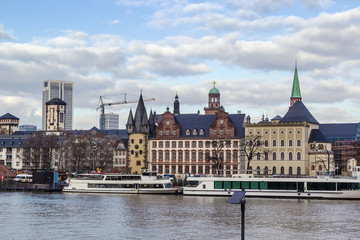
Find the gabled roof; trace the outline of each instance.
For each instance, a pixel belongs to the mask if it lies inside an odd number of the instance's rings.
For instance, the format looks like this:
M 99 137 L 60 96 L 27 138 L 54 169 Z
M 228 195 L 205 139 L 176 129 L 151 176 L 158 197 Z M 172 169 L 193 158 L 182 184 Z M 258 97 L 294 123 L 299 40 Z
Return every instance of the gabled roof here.
M 301 101 L 296 101 L 293 105 L 288 111 L 285 115 L 280 121 L 281 122 L 307 122 L 316 124 L 320 124 L 319 123 L 312 115 L 306 107 Z
M 359 123 L 333 123 L 331 124 L 320 124 L 319 128 L 326 138 L 331 141 L 337 140 L 354 139 L 354 141 L 357 137 L 359 127 Z
M 0 119 L 13 119 L 18 120 L 20 119 L 16 117 L 9 113 L 6 113 L 6 114 L 0 117 Z
M 210 115 L 188 114 L 181 114 L 179 115 L 174 115 L 174 119 L 181 129 L 180 133 L 180 137 L 185 138 L 209 138 L 209 132 L 211 124 L 216 120 L 216 115 Z M 234 136 L 237 137 L 245 137 L 245 129 L 243 126 L 245 114 L 228 114 L 229 120 L 233 123 L 235 131 Z M 154 120 L 159 123 L 162 119 L 161 115 L 154 115 Z M 197 131 L 197 135 L 193 135 L 193 131 L 195 128 Z M 201 128 L 204 132 L 204 135 L 199 135 Z M 154 131 L 151 137 L 156 137 L 156 131 Z M 186 130 L 190 130 L 190 135 L 186 135 Z
M 324 143 L 329 142 L 328 140 L 319 129 L 312 129 L 309 137 L 309 143 L 314 142 L 320 142 Z

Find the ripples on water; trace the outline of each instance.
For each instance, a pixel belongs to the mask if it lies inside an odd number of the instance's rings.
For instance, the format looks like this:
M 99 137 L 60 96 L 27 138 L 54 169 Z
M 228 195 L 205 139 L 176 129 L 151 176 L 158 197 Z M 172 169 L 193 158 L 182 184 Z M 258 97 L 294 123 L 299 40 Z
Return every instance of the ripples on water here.
M 1 239 L 240 239 L 241 219 L 240 205 L 227 204 L 229 198 L 162 195 L 118 195 L 96 194 L 45 194 L 21 192 L 0 192 L 0 217 Z M 245 239 L 359 239 L 359 227 L 360 205 L 358 201 L 316 200 L 277 199 L 264 199 L 248 198 L 246 203 L 245 228 Z

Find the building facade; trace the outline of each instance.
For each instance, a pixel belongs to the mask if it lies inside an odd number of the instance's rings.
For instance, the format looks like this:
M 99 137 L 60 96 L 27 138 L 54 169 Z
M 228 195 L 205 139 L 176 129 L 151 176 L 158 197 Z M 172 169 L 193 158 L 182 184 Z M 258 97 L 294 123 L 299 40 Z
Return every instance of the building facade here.
M 64 131 L 65 129 L 66 115 L 66 102 L 65 102 L 58 98 L 54 98 L 47 102 L 46 103 L 46 131 Z
M 19 118 L 16 117 L 9 113 L 6 114 L 0 117 L 0 135 L 11 135 L 18 130 L 19 122 Z
M 209 92 L 208 99 L 209 97 L 208 105 L 205 109 L 205 114 L 180 114 L 178 98 L 176 93 L 174 105 L 174 111 L 172 114 L 169 109 L 161 115 L 154 114 L 153 118 L 155 123 L 156 127 L 149 139 L 149 169 L 157 171 L 162 174 L 174 174 L 178 175 L 185 174 L 214 174 L 227 175 L 239 173 L 240 169 L 244 159 L 240 155 L 240 140 L 244 135 L 244 130 L 243 125 L 245 114 L 229 114 L 220 106 L 220 91 L 216 89 L 214 83 L 214 87 Z
M 73 124 L 73 89 L 74 83 L 69 81 L 47 80 L 43 82 L 43 86 L 42 109 L 42 130 L 46 130 L 46 102 L 47 102 L 54 98 L 58 98 L 65 102 L 67 111 L 66 110 L 65 123 L 65 130 L 72 130 Z
M 119 129 L 119 114 L 110 113 L 106 113 L 104 114 L 105 120 L 105 130 L 115 129 Z

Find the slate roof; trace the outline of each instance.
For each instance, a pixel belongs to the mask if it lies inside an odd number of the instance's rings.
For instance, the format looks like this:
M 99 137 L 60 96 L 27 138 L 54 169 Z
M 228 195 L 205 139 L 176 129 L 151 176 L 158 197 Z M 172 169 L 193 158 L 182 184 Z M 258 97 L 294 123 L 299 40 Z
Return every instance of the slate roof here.
M 329 141 L 323 134 L 319 129 L 312 129 L 311 134 L 310 132 L 309 143 L 314 142 L 323 142 L 321 143 L 329 142 Z
M 6 114 L 0 117 L 0 119 L 13 119 L 18 120 L 20 119 L 16 117 L 9 113 L 6 113 Z
M 333 123 L 331 124 L 320 124 L 319 128 L 326 138 L 330 141 L 340 140 L 349 139 L 356 139 L 357 137 L 359 127 L 359 123 Z
M 296 101 L 293 105 L 288 111 L 285 115 L 280 121 L 281 122 L 307 122 L 316 124 L 320 124 L 319 123 L 312 115 L 306 107 L 301 101 Z
M 46 102 L 46 105 L 54 104 L 59 105 L 67 105 L 66 102 L 65 102 L 62 100 L 58 98 L 52 98 L 52 99 Z
M 282 118 L 282 117 L 278 115 L 271 119 L 272 121 L 275 120 L 281 120 Z
M 188 114 L 174 115 L 175 120 L 180 127 L 181 131 L 180 132 L 180 138 L 209 138 L 209 131 L 211 124 L 216 120 L 216 115 L 210 115 Z M 245 137 L 245 130 L 243 126 L 245 114 L 228 114 L 230 121 L 234 124 L 235 132 L 234 137 Z M 162 115 L 154 115 L 155 121 L 159 123 L 162 119 Z M 197 135 L 193 135 L 193 130 L 196 129 L 198 133 Z M 202 128 L 204 131 L 204 135 L 200 135 L 199 133 Z M 190 135 L 186 135 L 186 130 L 190 129 Z M 152 137 L 156 137 L 156 129 L 151 136 Z

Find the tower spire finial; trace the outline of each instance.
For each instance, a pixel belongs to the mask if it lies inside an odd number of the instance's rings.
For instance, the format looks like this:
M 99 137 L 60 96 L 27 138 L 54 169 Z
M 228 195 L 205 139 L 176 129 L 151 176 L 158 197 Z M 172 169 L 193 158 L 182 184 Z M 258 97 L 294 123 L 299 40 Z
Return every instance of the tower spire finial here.
M 215 89 L 215 87 L 216 81 L 215 80 L 211 83 L 213 83 Z

